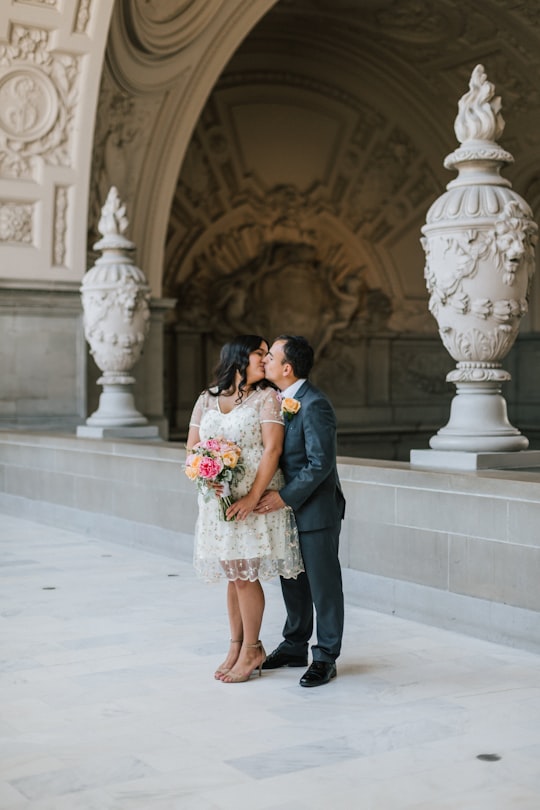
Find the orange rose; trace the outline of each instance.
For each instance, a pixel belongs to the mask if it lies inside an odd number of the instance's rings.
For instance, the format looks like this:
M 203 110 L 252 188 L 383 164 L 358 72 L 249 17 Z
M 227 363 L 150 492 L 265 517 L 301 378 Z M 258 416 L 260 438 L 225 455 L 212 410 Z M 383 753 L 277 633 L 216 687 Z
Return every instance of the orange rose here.
M 238 462 L 238 454 L 234 451 L 228 450 L 223 452 L 221 457 L 224 465 L 229 468 L 234 469 Z
M 281 409 L 282 414 L 290 420 L 295 414 L 297 414 L 301 407 L 301 402 L 293 398 L 287 397 L 282 400 Z
M 194 480 L 198 477 L 199 473 L 199 468 L 201 460 L 201 457 L 195 454 L 191 454 L 186 458 L 185 474 L 190 480 Z

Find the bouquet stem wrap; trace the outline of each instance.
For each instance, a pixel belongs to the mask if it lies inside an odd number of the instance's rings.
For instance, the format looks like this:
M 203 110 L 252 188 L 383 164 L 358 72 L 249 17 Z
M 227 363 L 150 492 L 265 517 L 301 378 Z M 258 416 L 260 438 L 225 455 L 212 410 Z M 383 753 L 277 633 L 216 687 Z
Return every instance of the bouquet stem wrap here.
M 235 520 L 234 516 L 231 518 L 227 518 L 226 514 L 227 510 L 234 502 L 233 498 L 231 494 L 229 482 L 225 481 L 222 486 L 223 487 L 222 493 L 219 500 L 220 502 L 220 515 L 221 519 L 226 520 Z

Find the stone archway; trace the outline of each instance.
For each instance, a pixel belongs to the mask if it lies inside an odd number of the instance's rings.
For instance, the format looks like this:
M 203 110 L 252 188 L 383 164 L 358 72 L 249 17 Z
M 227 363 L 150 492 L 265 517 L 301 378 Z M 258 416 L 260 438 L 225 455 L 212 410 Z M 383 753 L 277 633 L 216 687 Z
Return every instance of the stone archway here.
M 164 248 L 172 200 L 177 179 L 192 132 L 207 98 L 221 71 L 244 37 L 276 0 L 190 0 L 180 3 L 169 0 L 142 3 L 137 0 L 118 0 L 113 12 L 103 75 L 94 147 L 91 229 L 108 188 L 115 184 L 130 210 L 132 235 L 139 246 L 139 263 L 144 269 L 154 296 L 161 296 Z
M 453 3 L 418 6 L 388 2 L 307 2 L 296 0 L 276 4 L 252 31 L 228 63 L 206 103 L 187 150 L 172 205 L 164 265 L 164 291 L 179 300 L 174 340 L 177 388 L 172 417 L 179 431 L 186 424 L 193 395 L 208 381 L 219 342 L 238 331 L 278 332 L 287 327 L 307 333 L 317 346 L 319 379 L 334 399 L 344 433 L 372 435 L 371 456 L 392 432 L 394 446 L 446 419 L 449 391 L 444 379 L 451 362 L 436 336 L 436 324 L 428 313 L 419 236 L 427 208 L 452 178 L 442 167 L 443 157 L 454 148 L 452 123 L 460 97 L 483 40 L 497 43 L 491 70 L 504 70 L 512 88 L 508 98 L 518 117 L 524 101 L 507 42 L 508 24 L 519 38 L 525 36 L 528 20 L 494 0 L 472 11 Z M 519 182 L 534 182 L 534 161 L 529 158 Z M 403 445 L 398 455 L 408 457 Z

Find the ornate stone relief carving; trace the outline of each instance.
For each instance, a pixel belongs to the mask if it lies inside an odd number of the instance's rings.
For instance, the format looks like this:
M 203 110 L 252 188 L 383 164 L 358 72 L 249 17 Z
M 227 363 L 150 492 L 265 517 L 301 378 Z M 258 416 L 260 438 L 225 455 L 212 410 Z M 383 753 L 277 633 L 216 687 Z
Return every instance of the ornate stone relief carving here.
M 53 250 L 53 262 L 55 266 L 63 266 L 66 262 L 66 243 L 67 221 L 68 197 L 68 189 L 59 185 L 55 190 L 54 209 L 54 227 Z
M 441 357 L 432 350 L 427 352 L 424 346 L 422 352 L 417 344 L 412 351 L 405 342 L 403 345 L 394 348 L 391 381 L 392 385 L 399 394 L 400 401 L 405 402 L 418 400 L 423 394 L 437 397 L 448 393 L 448 384 L 441 375 Z
M 385 217 L 394 210 L 399 209 L 399 205 L 396 200 L 405 184 L 418 153 L 410 139 L 401 131 L 395 129 L 387 139 L 381 139 L 371 151 L 368 164 L 358 175 L 349 193 L 346 214 L 348 221 L 356 231 L 363 226 L 374 222 L 384 212 Z
M 99 108 L 103 113 L 97 118 L 94 139 L 90 195 L 90 221 L 89 246 L 93 243 L 96 236 L 95 224 L 99 221 L 102 200 L 112 185 L 119 190 L 127 206 L 134 198 L 140 168 L 151 133 L 151 123 L 162 100 L 162 95 L 151 97 L 137 97 L 121 91 L 115 85 L 106 69 L 103 75 L 100 89 Z M 94 259 L 96 255 L 90 252 L 90 258 Z
M 221 107 L 210 100 L 185 157 L 172 214 L 164 288 L 169 294 L 182 297 L 185 277 L 217 265 L 226 257 L 223 273 L 242 272 L 272 244 L 309 244 L 321 251 L 315 262 L 327 261 L 328 225 L 321 224 L 325 217 L 339 222 L 341 241 L 347 243 L 348 265 L 350 271 L 366 261 L 366 250 L 357 240 L 366 239 L 372 246 L 382 242 L 418 216 L 417 209 L 425 210 L 426 202 L 438 187 L 432 173 L 410 138 L 400 127 L 390 127 L 381 115 L 355 101 L 356 125 L 332 166 L 332 180 L 330 186 L 316 185 L 306 196 L 290 186 L 264 190 L 255 180 L 240 173 L 241 159 L 235 139 L 221 120 Z M 433 333 L 434 327 L 424 302 L 390 298 L 387 290 L 370 291 L 369 313 L 343 324 L 343 311 L 336 302 L 333 314 L 344 329 L 343 337 L 338 326 L 333 332 L 335 338 L 345 339 L 344 334 L 358 336 L 380 328 Z M 198 252 L 192 245 L 198 241 L 196 234 L 210 228 L 213 234 L 210 256 L 208 245 Z M 317 83 L 286 75 L 287 87 L 317 89 Z M 270 73 L 257 75 L 257 81 L 285 82 L 285 74 Z M 245 310 L 236 291 L 234 323 L 239 327 Z M 226 74 L 219 86 L 232 87 L 243 79 L 240 74 Z M 371 287 L 379 272 L 372 267 L 370 274 L 362 271 L 363 283 L 371 275 Z M 201 287 L 210 277 L 210 268 L 206 280 L 200 279 L 197 300 L 204 294 Z M 344 101 L 339 93 L 332 94 L 324 87 L 334 100 Z M 189 318 L 180 307 L 179 318 Z M 315 294 L 316 285 L 308 285 L 311 294 Z M 321 339 L 321 352 L 328 340 Z M 371 263 L 376 252 L 371 250 Z M 258 258 L 263 264 L 269 260 Z
M 310 337 L 319 356 L 332 339 L 351 338 L 351 329 L 358 335 L 383 327 L 392 311 L 389 300 L 382 292 L 370 290 L 365 278 L 365 273 L 350 248 L 331 238 L 328 227 L 323 230 L 318 219 L 319 206 L 292 186 L 281 186 L 270 190 L 265 197 L 254 196 L 242 207 L 243 221 L 226 231 L 221 229 L 205 248 L 194 256 L 192 271 L 178 289 L 180 322 L 191 329 L 213 333 L 219 341 L 226 339 L 232 334 L 252 330 L 272 335 L 289 328 Z
M 48 31 L 14 24 L 9 44 L 0 45 L 0 176 L 5 178 L 36 179 L 38 160 L 50 165 L 71 166 L 71 153 L 72 120 L 76 102 L 76 88 L 79 71 L 79 58 L 68 54 L 50 51 Z
M 86 30 L 90 17 L 90 9 L 92 0 L 80 0 L 75 23 L 75 33 L 84 34 Z
M 438 42 L 455 16 L 452 8 L 442 6 L 438 0 L 430 0 L 420 3 L 415 0 L 395 0 L 389 6 L 375 13 L 375 18 L 386 34 L 410 42 Z
M 34 208 L 32 204 L 13 202 L 4 202 L 0 201 L 0 242 L 5 242 L 18 243 L 22 245 L 28 245 L 32 244 L 33 238 L 33 218 Z

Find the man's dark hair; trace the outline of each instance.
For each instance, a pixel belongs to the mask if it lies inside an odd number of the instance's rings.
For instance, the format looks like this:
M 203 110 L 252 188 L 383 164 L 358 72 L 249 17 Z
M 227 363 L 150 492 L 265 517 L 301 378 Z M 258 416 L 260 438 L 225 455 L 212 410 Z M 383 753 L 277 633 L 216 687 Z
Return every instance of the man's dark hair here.
M 285 361 L 291 365 L 295 376 L 302 379 L 307 378 L 312 369 L 314 361 L 314 353 L 313 349 L 305 337 L 293 335 L 281 335 L 275 339 L 284 342 L 283 349 Z

